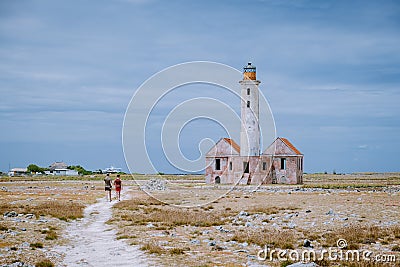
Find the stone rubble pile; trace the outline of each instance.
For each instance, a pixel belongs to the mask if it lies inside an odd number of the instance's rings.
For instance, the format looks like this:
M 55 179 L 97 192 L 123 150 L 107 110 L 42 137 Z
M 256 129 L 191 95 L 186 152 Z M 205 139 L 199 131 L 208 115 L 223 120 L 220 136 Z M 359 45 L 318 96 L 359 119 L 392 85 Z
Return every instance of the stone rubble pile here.
M 163 191 L 167 189 L 166 185 L 166 181 L 159 179 L 151 179 L 145 184 L 141 187 L 144 190 L 148 190 L 153 191 L 157 190 L 159 191 Z

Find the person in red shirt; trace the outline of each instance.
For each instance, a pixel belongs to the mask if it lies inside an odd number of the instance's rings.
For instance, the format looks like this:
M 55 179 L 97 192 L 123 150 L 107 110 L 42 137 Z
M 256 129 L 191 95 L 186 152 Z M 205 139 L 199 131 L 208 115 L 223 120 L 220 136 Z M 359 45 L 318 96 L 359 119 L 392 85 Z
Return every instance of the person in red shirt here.
M 118 201 L 120 201 L 120 195 L 122 188 L 122 182 L 120 178 L 120 175 L 118 174 L 116 179 L 114 180 L 114 184 Z

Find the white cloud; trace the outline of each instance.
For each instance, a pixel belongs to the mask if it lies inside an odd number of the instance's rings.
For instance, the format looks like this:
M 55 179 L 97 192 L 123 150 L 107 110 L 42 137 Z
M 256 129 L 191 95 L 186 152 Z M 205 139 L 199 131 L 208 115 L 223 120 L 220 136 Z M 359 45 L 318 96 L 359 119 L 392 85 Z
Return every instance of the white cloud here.
M 368 145 L 364 144 L 362 145 L 358 145 L 357 148 L 360 149 L 365 150 L 363 149 L 367 149 L 370 147 Z

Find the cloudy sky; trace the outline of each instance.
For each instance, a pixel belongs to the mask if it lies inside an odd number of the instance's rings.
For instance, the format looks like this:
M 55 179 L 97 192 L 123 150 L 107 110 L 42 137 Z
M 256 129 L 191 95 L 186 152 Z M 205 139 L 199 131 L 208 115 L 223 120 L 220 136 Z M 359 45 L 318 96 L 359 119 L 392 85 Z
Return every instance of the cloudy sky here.
M 275 118 L 277 134 L 290 140 L 305 156 L 305 172 L 321 172 L 400 171 L 399 157 L 400 143 L 400 3 L 396 1 L 167 1 L 138 0 L 58 1 L 48 0 L 26 1 L 2 0 L 0 6 L 0 171 L 8 171 L 9 167 L 25 167 L 31 163 L 46 167 L 55 161 L 64 161 L 71 165 L 79 164 L 92 171 L 112 165 L 126 170 L 121 138 L 125 111 L 135 91 L 148 78 L 164 68 L 187 61 L 209 61 L 218 62 L 240 69 L 250 60 L 257 66 L 257 77 L 262 81 L 260 89 L 268 100 Z M 192 124 L 197 137 L 209 137 L 217 141 L 224 133 L 217 127 Z M 188 157 L 195 156 L 199 149 L 188 136 L 192 134 L 188 128 L 180 143 Z M 163 172 L 176 172 L 161 156 L 152 158 Z M 235 99 L 227 97 L 233 107 L 240 104 Z M 142 172 L 140 160 L 132 171 Z M 188 86 L 187 93 L 198 89 Z M 170 104 L 172 109 L 177 103 L 165 101 Z

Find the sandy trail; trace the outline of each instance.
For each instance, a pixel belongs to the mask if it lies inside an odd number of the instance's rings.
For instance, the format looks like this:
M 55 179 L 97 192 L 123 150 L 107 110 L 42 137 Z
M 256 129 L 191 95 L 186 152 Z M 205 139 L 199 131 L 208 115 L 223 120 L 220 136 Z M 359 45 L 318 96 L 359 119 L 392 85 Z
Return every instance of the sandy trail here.
M 116 240 L 116 231 L 110 226 L 105 224 L 112 216 L 112 207 L 117 201 L 108 202 L 104 196 L 98 202 L 87 207 L 84 212 L 84 218 L 73 222 L 67 227 L 65 237 L 71 242 L 67 245 L 55 249 L 66 256 L 61 266 L 91 266 L 95 267 L 108 266 L 118 266 L 122 267 L 127 266 L 147 266 L 144 253 L 134 246 L 129 245 L 122 240 Z M 130 199 L 126 191 L 121 196 L 122 199 Z

